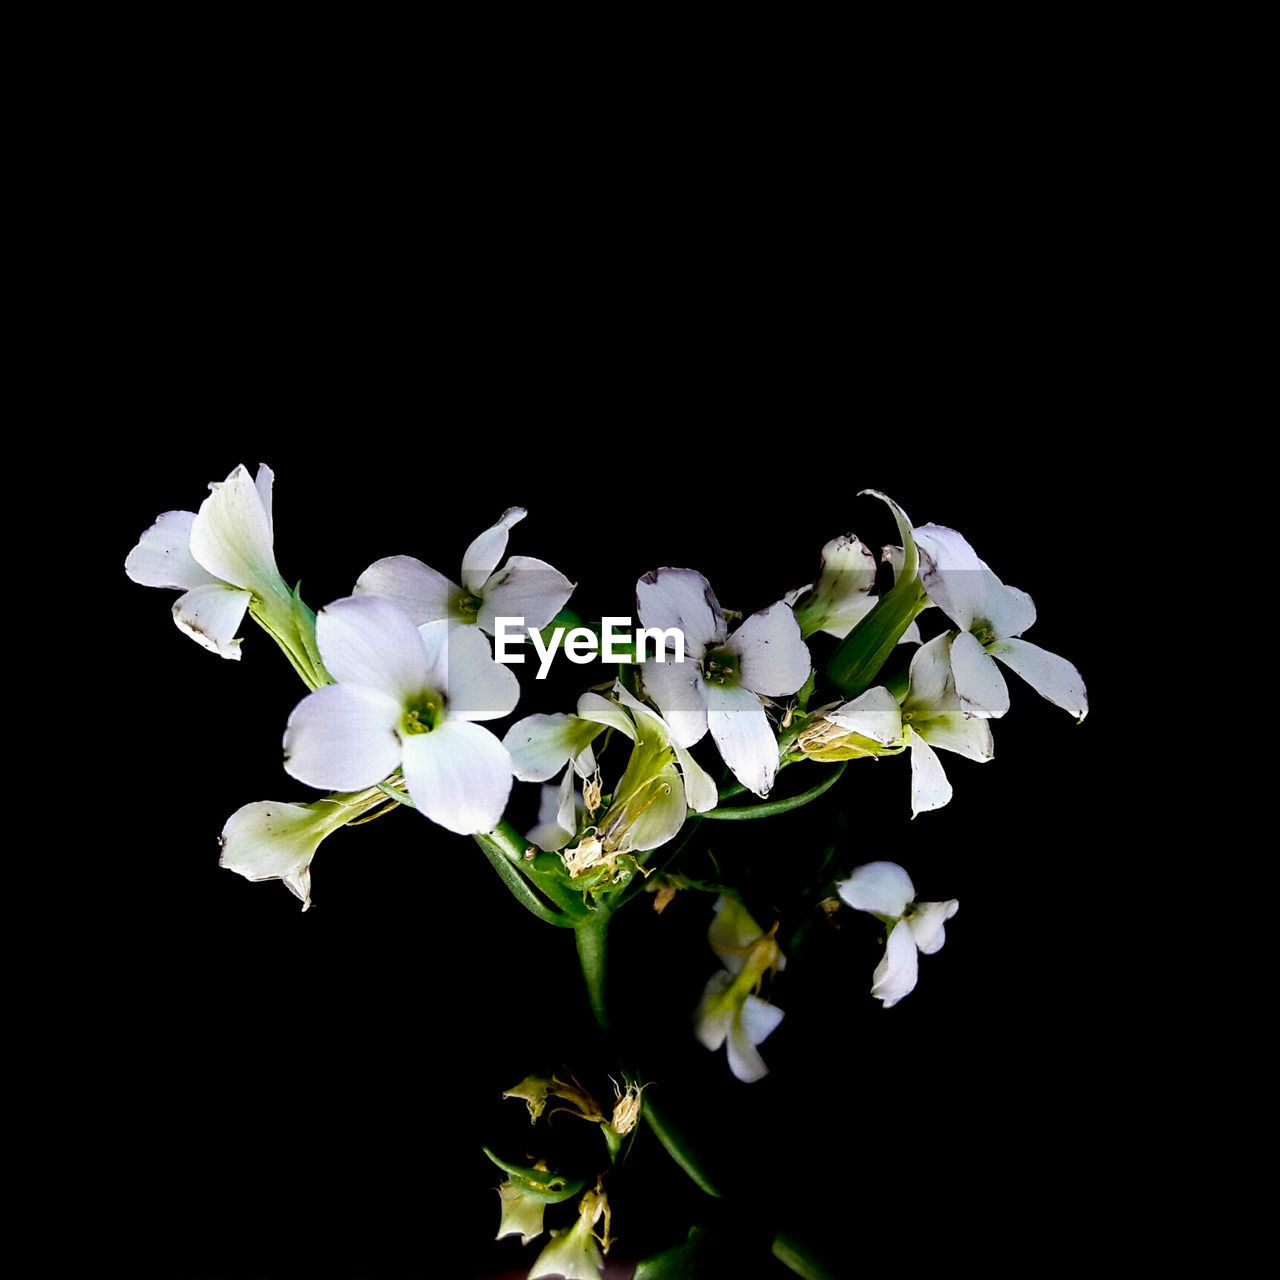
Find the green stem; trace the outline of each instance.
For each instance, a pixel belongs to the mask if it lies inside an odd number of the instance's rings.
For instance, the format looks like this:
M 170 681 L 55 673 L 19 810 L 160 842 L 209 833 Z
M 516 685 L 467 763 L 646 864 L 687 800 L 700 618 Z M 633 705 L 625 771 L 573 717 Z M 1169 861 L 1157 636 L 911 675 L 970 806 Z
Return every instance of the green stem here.
M 609 1031 L 609 1022 L 605 997 L 607 932 L 611 917 L 609 909 L 601 905 L 576 927 L 576 938 L 578 955 L 592 1010 L 597 1023 L 602 1030 Z
M 547 907 L 518 869 L 510 860 L 502 845 L 486 834 L 476 834 L 472 837 L 484 852 L 504 883 L 518 902 L 540 919 L 548 923 L 563 927 L 572 927 L 572 921 L 564 919 L 563 915 Z
M 785 1232 L 779 1232 L 773 1240 L 771 1253 L 804 1280 L 835 1280 L 830 1272 L 793 1236 Z
M 791 798 L 754 805 L 713 809 L 703 813 L 701 817 L 714 820 L 748 820 L 769 817 L 801 807 L 817 799 L 833 786 L 847 766 L 848 761 L 841 761 L 833 769 L 831 775 L 821 783 L 807 791 Z

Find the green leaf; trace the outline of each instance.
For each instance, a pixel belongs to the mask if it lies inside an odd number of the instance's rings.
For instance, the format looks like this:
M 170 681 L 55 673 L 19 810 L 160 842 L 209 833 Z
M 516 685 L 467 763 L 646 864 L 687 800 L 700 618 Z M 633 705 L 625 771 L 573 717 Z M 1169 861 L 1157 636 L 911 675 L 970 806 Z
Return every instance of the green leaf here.
M 567 1178 L 553 1172 L 518 1165 L 502 1160 L 487 1146 L 482 1148 L 487 1157 L 510 1177 L 525 1194 L 544 1203 L 555 1204 L 569 1199 L 583 1190 L 586 1184 L 584 1180 Z
M 632 1280 L 718 1280 L 725 1274 L 720 1238 L 695 1225 L 684 1243 L 638 1262 Z

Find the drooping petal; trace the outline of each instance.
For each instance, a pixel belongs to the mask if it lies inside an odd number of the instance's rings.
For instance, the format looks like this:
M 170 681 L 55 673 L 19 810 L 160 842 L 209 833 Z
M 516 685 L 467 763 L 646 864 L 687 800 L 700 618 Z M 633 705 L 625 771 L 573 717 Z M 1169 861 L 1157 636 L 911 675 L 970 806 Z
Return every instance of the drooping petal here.
M 907 872 L 898 864 L 888 861 L 875 861 L 856 868 L 849 878 L 835 885 L 839 896 L 852 907 L 863 911 L 897 918 L 902 916 L 908 904 L 914 900 L 915 888 Z
M 778 743 L 758 696 L 743 686 L 728 687 L 708 684 L 706 690 L 708 727 L 723 760 L 737 779 L 749 790 L 762 797 L 767 795 L 773 784 L 779 761 Z
M 829 713 L 827 718 L 841 727 L 887 746 L 897 744 L 902 738 L 901 708 L 895 699 L 884 686 L 876 686 Z
M 220 583 L 209 585 L 196 587 L 179 597 L 172 606 L 172 615 L 177 627 L 204 647 L 229 659 L 240 660 L 240 640 L 236 635 L 252 597 L 250 592 Z
M 304 904 L 304 910 L 309 904 L 310 875 L 309 866 L 319 844 L 342 821 L 340 807 L 326 800 L 310 806 L 264 800 L 244 806 L 228 819 L 221 833 L 220 865 L 254 882 L 280 878 Z
M 909 669 L 909 692 L 904 704 L 904 710 L 914 707 L 922 708 L 926 711 L 951 709 L 956 700 L 950 662 L 951 639 L 949 633 L 942 633 L 925 644 L 913 655 Z
M 736 1009 L 725 997 L 733 981 L 733 974 L 722 968 L 708 980 L 693 1019 L 695 1036 L 710 1051 L 718 1050 L 727 1037 Z
M 381 559 L 368 567 L 359 577 L 355 586 L 355 594 L 370 594 L 392 600 L 404 610 L 417 626 L 451 617 L 451 603 L 460 593 L 460 588 L 444 576 L 415 558 L 401 555 Z
M 707 648 L 722 642 L 726 636 L 726 626 L 720 606 L 705 577 L 695 570 L 667 567 L 650 572 L 639 579 L 636 588 L 637 614 L 643 627 L 664 630 L 677 627 L 684 635 L 686 658 L 701 658 Z
M 604 728 L 600 724 L 563 713 L 546 714 L 538 713 L 519 720 L 508 729 L 502 740 L 512 758 L 515 777 L 522 781 L 543 781 L 555 775 L 584 750 Z
M 541 788 L 538 822 L 527 834 L 529 841 L 544 851 L 557 851 L 570 843 L 576 833 L 577 806 L 574 785 L 574 771 L 566 768 L 559 786 L 545 786 Z
M 742 685 L 758 694 L 774 697 L 784 696 L 798 691 L 808 678 L 811 668 L 810 656 L 792 610 L 784 603 L 779 602 L 748 617 L 723 646 L 738 656 L 740 665 L 739 679 Z
M 461 627 L 448 631 L 445 677 L 449 717 L 474 721 L 492 719 L 508 715 L 519 701 L 520 689 L 518 679 L 509 667 L 494 660 L 487 639 L 477 628 Z
M 744 967 L 750 946 L 762 937 L 763 931 L 740 901 L 720 894 L 714 905 L 714 916 L 708 928 L 708 942 L 726 969 L 735 976 Z
M 498 1187 L 501 1203 L 501 1218 L 496 1239 L 501 1239 L 509 1235 L 520 1234 L 522 1244 L 528 1244 L 542 1233 L 545 1202 L 528 1195 L 512 1182 L 508 1180 Z
M 533 557 L 511 556 L 501 571 L 491 576 L 483 587 L 483 600 L 477 616 L 477 624 L 486 632 L 494 634 L 496 617 L 513 617 L 522 619 L 522 626 L 539 630 L 548 625 L 565 605 L 576 585 L 548 563 Z
M 629 851 L 641 852 L 659 847 L 673 838 L 684 824 L 688 809 L 684 786 L 680 775 L 673 764 L 662 770 L 647 790 L 646 803 L 642 810 L 636 811 L 625 833 L 624 848 Z
M 686 801 L 689 808 L 700 814 L 714 808 L 719 802 L 718 788 L 710 775 L 693 757 L 688 750 L 673 741 L 673 747 L 684 783 Z
M 788 604 L 797 606 L 797 619 L 805 637 L 819 630 L 842 639 L 875 604 L 872 594 L 876 573 L 875 561 L 869 549 L 850 533 L 831 540 L 823 548 L 820 576 L 807 591 L 789 592 L 783 599 Z
M 644 662 L 641 672 L 644 693 L 656 703 L 670 728 L 673 742 L 687 748 L 697 743 L 707 732 L 707 712 L 706 687 L 696 661 L 688 660 L 682 663 L 651 661 Z
M 910 929 L 900 923 L 892 928 L 887 941 L 885 954 L 874 972 L 871 994 L 882 1000 L 885 1008 L 891 1007 L 915 988 L 918 975 L 918 952 L 914 937 Z
M 933 954 L 943 946 L 945 941 L 945 922 L 956 914 L 959 900 L 948 900 L 941 902 L 927 902 L 917 903 L 907 921 L 917 947 L 923 954 Z
M 338 791 L 358 790 L 375 784 L 393 771 L 401 761 L 401 745 L 397 730 L 402 713 L 401 705 L 382 691 L 358 685 L 336 684 L 324 686 L 304 698 L 290 715 L 284 739 L 284 769 L 292 776 L 314 787 Z
M 489 730 L 468 721 L 449 719 L 430 732 L 411 736 L 404 744 L 403 769 L 413 803 L 431 820 L 457 833 L 467 835 L 492 831 L 501 819 L 512 786 L 512 762 L 507 750 Z
M 577 705 L 577 714 L 581 719 L 592 721 L 599 725 L 615 728 L 634 742 L 636 735 L 635 730 L 626 712 L 615 702 L 595 692 L 587 691 L 580 696 Z M 625 704 L 634 708 L 642 705 L 619 683 L 615 683 L 614 691 Z
M 138 543 L 130 552 L 125 563 L 126 574 L 133 581 L 146 586 L 184 590 L 222 582 L 196 563 L 190 552 L 190 532 L 196 513 L 185 511 L 170 511 L 162 514 L 142 535 Z
M 920 813 L 937 809 L 946 805 L 952 797 L 952 789 L 938 756 L 921 736 L 906 725 L 904 736 L 910 749 L 912 786 L 911 792 L 912 818 Z M 984 720 L 971 723 L 985 724 Z
M 1007 639 L 992 645 L 989 651 L 1013 670 L 1049 701 L 1069 712 L 1079 720 L 1088 714 L 1087 692 L 1081 675 L 1072 663 L 1033 644 L 1020 639 Z
M 1007 685 L 994 660 L 971 632 L 960 632 L 954 639 L 950 652 L 955 691 L 966 714 L 987 718 L 1000 718 L 1009 709 L 1009 697 Z
M 481 594 L 487 581 L 500 560 L 508 542 L 508 531 L 528 514 L 524 508 L 513 507 L 506 510 L 497 522 L 474 539 L 464 554 L 462 568 L 463 585 L 472 593 Z
M 537 1258 L 526 1280 L 542 1280 L 549 1277 L 560 1277 L 564 1280 L 599 1280 L 604 1264 L 600 1249 L 591 1233 L 591 1222 L 588 1217 L 580 1216 L 569 1229 L 556 1232 Z
M 321 609 L 316 620 L 316 640 L 326 667 L 337 682 L 374 688 L 403 705 L 406 701 L 428 689 L 438 688 L 423 638 L 408 614 L 392 601 L 369 593 L 340 599 Z
M 243 466 L 238 466 L 224 482 L 211 485 L 211 494 L 202 504 L 192 524 L 190 539 L 191 554 L 202 567 L 219 579 L 263 596 L 286 590 L 280 576 L 274 559 L 272 523 L 263 505 L 261 493 Z
M 979 763 L 985 763 L 993 758 L 993 737 L 989 721 L 983 718 L 965 716 L 957 699 L 955 710 L 932 718 L 913 722 L 917 737 L 926 741 L 933 747 L 947 750 Z
M 753 995 L 747 995 L 737 1016 L 730 1024 L 727 1047 L 730 1070 L 738 1080 L 748 1083 L 755 1082 L 768 1074 L 768 1068 L 755 1046 L 763 1041 L 782 1021 L 784 1012 Z
M 273 469 L 263 462 L 259 466 L 254 483 L 269 526 L 273 533 L 273 501 L 274 475 Z

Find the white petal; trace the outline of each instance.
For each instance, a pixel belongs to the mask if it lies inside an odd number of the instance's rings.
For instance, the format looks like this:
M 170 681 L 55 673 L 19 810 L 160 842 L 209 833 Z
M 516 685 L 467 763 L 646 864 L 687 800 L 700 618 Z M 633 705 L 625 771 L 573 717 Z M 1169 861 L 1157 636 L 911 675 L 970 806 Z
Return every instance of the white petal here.
M 1066 659 L 1019 639 L 1008 639 L 993 645 L 989 651 L 1013 670 L 1050 702 L 1068 711 L 1079 720 L 1088 714 L 1088 701 L 1084 682 L 1075 666 Z
M 951 710 L 957 702 L 951 670 L 950 655 L 951 641 L 950 634 L 944 632 L 924 645 L 913 655 L 909 669 L 909 691 L 903 709 L 915 706 L 927 712 Z
M 273 502 L 274 472 L 266 463 L 259 465 L 254 483 L 269 526 L 273 532 Z
M 547 851 L 556 851 L 570 843 L 576 833 L 577 807 L 573 780 L 575 776 L 573 770 L 566 768 L 560 784 L 556 786 L 542 786 L 537 825 L 528 832 L 527 839 L 541 849 Z
M 726 636 L 725 622 L 718 602 L 706 578 L 695 570 L 666 567 L 650 572 L 638 580 L 636 588 L 637 614 L 643 627 L 660 629 L 679 628 L 684 635 L 686 657 L 700 658 L 707 649 L 723 641 Z
M 918 974 L 918 952 L 914 938 L 909 928 L 897 924 L 889 935 L 884 956 L 874 972 L 871 994 L 882 1000 L 885 1008 L 891 1007 L 915 988 Z
M 299 805 L 265 800 L 244 806 L 229 818 L 222 830 L 220 864 L 252 881 L 279 879 L 307 906 L 310 884 L 309 865 L 321 840 L 341 821 L 339 806 L 322 802 L 318 805 Z
M 461 720 L 447 720 L 430 732 L 409 737 L 404 744 L 403 768 L 413 802 L 429 819 L 461 835 L 493 831 L 501 819 L 512 785 L 511 756 L 493 734 L 479 725 Z
M 683 663 L 648 661 L 640 668 L 644 694 L 656 702 L 670 728 L 673 742 L 683 747 L 690 747 L 700 740 L 707 732 L 707 707 L 705 687 L 697 662 L 689 659 Z
M 555 775 L 580 754 L 604 728 L 599 724 L 563 713 L 546 714 L 540 713 L 523 718 L 508 729 L 502 740 L 512 759 L 515 778 L 524 781 L 543 781 Z
M 401 746 L 397 730 L 402 712 L 401 704 L 376 689 L 356 685 L 338 684 L 324 686 L 303 699 L 290 716 L 284 740 L 285 769 L 290 775 L 314 787 L 339 791 L 356 790 L 372 786 L 392 772 L 400 762 Z
M 888 861 L 875 861 L 856 868 L 848 879 L 835 885 L 839 896 L 853 908 L 875 914 L 900 917 L 915 897 L 915 888 L 907 872 L 898 864 Z
M 451 603 L 462 591 L 443 575 L 413 557 L 394 556 L 381 559 L 368 567 L 357 580 L 354 593 L 375 595 L 394 601 L 407 613 L 416 625 L 447 619 L 451 616 Z
M 961 534 L 947 527 L 930 524 L 916 531 L 917 543 L 925 558 L 922 568 L 922 576 L 931 601 L 937 605 L 965 632 L 978 624 L 985 624 L 1000 638 L 1018 635 L 1035 621 L 1035 608 L 1029 596 L 1015 588 L 1006 586 L 977 555 Z
M 893 745 L 900 741 L 902 736 L 901 708 L 891 693 L 881 685 L 872 688 L 828 714 L 828 718 L 841 727 L 885 745 Z
M 869 549 L 851 533 L 829 541 L 822 549 L 822 567 L 817 581 L 806 591 L 789 592 L 784 598 L 786 604 L 796 605 L 802 596 L 807 596 L 800 608 L 798 619 L 806 636 L 818 630 L 843 638 L 873 606 L 875 601 L 869 594 L 874 587 L 876 572 L 875 560 Z
M 673 747 L 684 783 L 687 806 L 699 813 L 715 808 L 719 801 L 718 788 L 713 779 L 692 756 L 687 749 L 673 742 Z
M 724 761 L 736 778 L 749 790 L 762 797 L 767 795 L 773 784 L 779 761 L 778 744 L 759 698 L 744 686 L 729 687 L 706 685 L 708 727 Z
M 519 699 L 520 689 L 518 679 L 509 667 L 494 660 L 487 640 L 477 627 L 457 627 L 447 631 L 447 642 L 445 675 L 448 717 L 466 720 L 486 720 L 505 716 L 513 710 Z M 436 623 L 433 627 L 441 628 L 443 624 Z
M 272 525 L 257 487 L 243 466 L 238 466 L 224 483 L 211 485 L 211 494 L 202 504 L 193 522 L 190 537 L 190 553 L 202 567 L 219 579 L 263 596 L 279 591 L 286 591 L 274 560 Z
M 707 981 L 700 1003 L 694 1013 L 694 1031 L 697 1038 L 707 1049 L 715 1051 L 724 1043 L 736 1010 L 724 1003 L 724 994 L 733 981 L 733 975 L 721 968 Z
M 542 1233 L 545 1203 L 525 1194 L 511 1182 L 505 1182 L 498 1189 L 501 1201 L 501 1220 L 495 1239 L 501 1239 L 509 1235 L 520 1234 L 522 1244 L 528 1244 Z
M 656 848 L 674 838 L 687 818 L 687 801 L 682 779 L 673 764 L 660 772 L 651 792 L 653 799 L 635 818 L 626 832 L 625 849 L 639 852 Z
M 953 917 L 958 909 L 958 900 L 949 900 L 941 902 L 918 902 L 907 922 L 919 951 L 925 954 L 933 954 L 943 946 L 945 941 L 945 921 Z
M 746 961 L 748 948 L 763 936 L 763 931 L 744 906 L 737 900 L 720 895 L 714 905 L 714 915 L 707 933 L 708 942 L 726 969 L 734 975 L 740 972 Z
M 965 716 L 957 704 L 957 709 L 952 713 L 914 722 L 917 737 L 926 741 L 933 747 L 947 750 L 979 763 L 988 762 L 993 756 L 993 739 L 989 721 L 983 718 Z
M 170 511 L 159 516 L 156 522 L 145 531 L 126 559 L 125 570 L 130 579 L 142 585 L 183 590 L 222 582 L 202 568 L 191 555 L 189 544 L 191 527 L 196 513 L 185 511 Z
M 1030 596 L 1020 589 L 1000 583 L 993 573 L 991 577 L 998 586 L 998 591 L 989 581 L 985 617 L 998 637 L 1009 638 L 1018 636 L 1035 622 L 1036 616 L 1035 606 Z
M 204 647 L 226 658 L 239 660 L 241 640 L 235 637 L 252 597 L 251 593 L 220 583 L 194 588 L 178 598 L 172 606 L 172 614 L 178 627 Z
M 320 610 L 316 620 L 316 640 L 326 667 L 336 681 L 376 689 L 400 703 L 429 689 L 438 689 L 438 681 L 421 635 L 408 614 L 392 601 L 370 594 L 342 598 Z
M 477 537 L 464 552 L 462 575 L 464 586 L 473 593 L 480 594 L 507 546 L 509 529 L 525 517 L 527 513 L 523 508 L 513 507 L 506 510 L 496 523 Z
M 477 623 L 486 632 L 494 634 L 496 617 L 520 617 L 525 627 L 541 630 L 561 611 L 577 585 L 546 562 L 532 557 L 512 556 L 507 561 L 502 570 L 490 577 L 483 587 L 483 602 L 478 612 Z
M 824 633 L 842 639 L 846 637 L 863 618 L 867 616 L 878 602 L 878 598 L 868 593 L 850 600 L 837 610 L 833 610 L 828 616 L 825 625 L 819 629 Z
M 589 691 L 581 695 L 577 704 L 577 716 L 604 726 L 613 727 L 633 741 L 635 740 L 636 732 L 626 712 L 615 702 L 597 693 Z M 630 693 L 619 685 L 615 685 L 615 689 L 624 702 L 633 707 L 641 706 Z
M 731 1023 L 728 1038 L 728 1060 L 731 1071 L 738 1080 L 748 1083 L 755 1082 L 768 1074 L 768 1067 L 754 1046 L 762 1041 L 782 1020 L 782 1011 L 748 994 L 738 1017 Z
M 1009 697 L 1007 685 L 994 660 L 970 632 L 960 632 L 954 639 L 950 652 L 955 691 L 966 714 L 999 719 L 1009 709 Z
M 913 818 L 922 812 L 933 810 L 945 806 L 952 797 L 952 788 L 938 757 L 925 740 L 907 726 L 904 735 L 910 748 L 912 784 L 911 800 Z M 982 720 L 971 723 L 986 724 Z
M 811 668 L 810 656 L 792 610 L 780 602 L 748 617 L 729 639 L 724 647 L 738 656 L 740 664 L 740 683 L 756 693 L 772 697 L 784 696 L 795 692 L 807 681 Z

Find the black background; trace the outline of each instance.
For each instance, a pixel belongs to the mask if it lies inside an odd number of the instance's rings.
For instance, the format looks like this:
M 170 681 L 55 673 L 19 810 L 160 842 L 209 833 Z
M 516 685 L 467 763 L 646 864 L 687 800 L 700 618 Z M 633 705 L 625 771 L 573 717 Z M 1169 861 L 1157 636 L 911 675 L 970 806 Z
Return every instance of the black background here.
M 885 856 L 906 865 L 923 897 L 961 900 L 943 952 L 923 959 L 918 989 L 888 1012 L 867 994 L 879 950 L 874 922 L 849 912 L 815 931 L 773 991 L 787 1018 L 762 1048 L 773 1074 L 749 1087 L 691 1039 L 687 1020 L 715 963 L 703 940 L 711 899 L 688 894 L 658 917 L 637 903 L 615 925 L 616 1006 L 661 1088 L 758 1199 L 743 1218 L 698 1196 L 646 1133 L 612 1189 L 619 1260 L 677 1243 L 694 1220 L 721 1224 L 752 1243 L 776 1223 L 801 1225 L 846 1267 L 866 1243 L 998 1255 L 1017 1233 L 1069 1247 L 1109 1051 L 1109 1011 L 1095 979 L 1108 925 L 1097 870 L 1130 847 L 1108 804 L 1119 776 L 1110 612 L 1127 463 L 1124 332 L 1107 231 L 1040 203 L 1007 220 L 906 209 L 852 244 L 830 204 L 789 211 L 784 235 L 718 211 L 639 218 L 615 234 L 577 222 L 545 237 L 492 206 L 421 232 L 389 191 L 351 222 L 265 185 L 227 202 L 186 174 L 173 187 L 174 211 L 95 248 L 85 321 L 104 336 L 84 374 L 109 416 L 88 456 L 98 462 L 91 544 L 99 638 L 102 800 L 74 859 L 90 918 L 74 946 L 81 973 L 59 1038 L 85 1067 L 86 1116 L 73 1141 L 83 1200 L 108 1253 L 135 1271 L 180 1276 L 477 1276 L 530 1266 L 536 1250 L 496 1242 L 498 1177 L 479 1145 L 534 1153 L 522 1105 L 498 1096 L 526 1073 L 568 1065 L 605 1095 L 612 1060 L 592 1029 L 569 936 L 533 921 L 509 898 L 474 845 L 404 813 L 330 839 L 314 861 L 312 912 L 276 883 L 252 884 L 218 868 L 216 838 L 227 815 L 249 800 L 308 797 L 280 768 L 280 735 L 302 688 L 268 637 L 248 625 L 239 664 L 203 652 L 169 621 L 172 594 L 130 584 L 122 562 L 160 511 L 191 508 L 239 462 L 276 470 L 276 559 L 314 608 L 344 594 L 377 557 L 409 553 L 452 575 L 469 540 L 513 503 L 529 508 L 508 549 L 545 558 L 581 584 L 572 602 L 585 616 L 631 613 L 635 578 L 664 563 L 701 569 L 725 606 L 751 612 L 813 577 L 823 541 L 850 530 L 874 546 L 897 539 L 886 508 L 858 490 L 885 489 L 919 522 L 951 523 L 1040 609 L 1028 638 L 1078 664 L 1093 708 L 1080 727 L 1010 675 L 1013 705 L 986 766 L 943 755 L 956 799 L 911 821 L 907 758 L 854 765 L 826 799 L 800 815 L 715 835 L 716 851 L 801 867 L 839 830 L 838 868 Z M 583 680 L 570 678 L 526 689 L 518 714 L 566 708 Z

